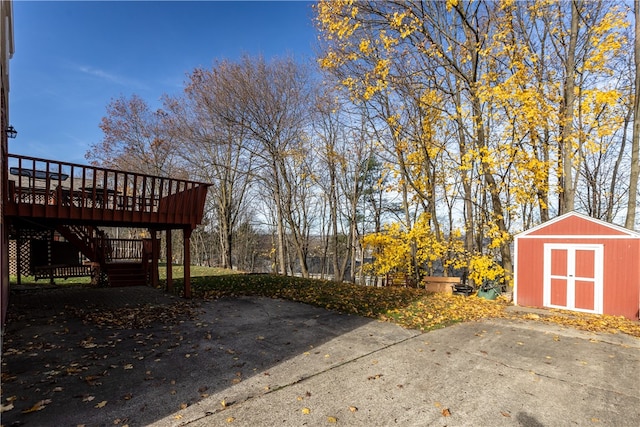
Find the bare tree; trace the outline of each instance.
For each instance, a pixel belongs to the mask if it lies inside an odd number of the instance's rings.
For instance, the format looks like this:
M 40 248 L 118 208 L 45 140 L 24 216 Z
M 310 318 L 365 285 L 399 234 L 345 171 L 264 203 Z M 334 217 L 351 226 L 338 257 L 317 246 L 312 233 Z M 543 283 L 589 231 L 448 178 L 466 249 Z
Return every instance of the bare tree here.
M 124 170 L 160 176 L 177 175 L 175 142 L 171 137 L 164 124 L 166 113 L 162 110 L 152 111 L 146 102 L 140 97 L 134 95 L 129 99 L 122 97 L 112 100 L 106 108 L 106 115 L 102 120 L 100 127 L 105 135 L 102 141 L 91 146 L 85 157 L 93 163 L 106 167 L 116 167 Z
M 243 129 L 247 137 L 246 148 L 256 157 L 257 177 L 270 196 L 275 214 L 277 263 L 280 274 L 287 274 L 287 234 L 289 234 L 303 276 L 308 276 L 307 259 L 309 223 L 304 216 L 306 204 L 309 200 L 306 195 L 306 183 L 300 183 L 301 179 L 310 180 L 311 176 L 305 170 L 304 158 L 308 153 L 306 129 L 309 124 L 313 89 L 306 70 L 290 58 L 266 62 L 263 57 L 253 58 L 246 56 L 238 64 L 229 64 L 229 82 L 234 88 L 233 95 L 236 99 L 235 108 L 225 119 Z
M 199 179 L 213 184 L 209 191 L 213 212 L 212 221 L 218 237 L 220 264 L 223 268 L 233 268 L 233 236 L 242 212 L 246 209 L 245 202 L 250 186 L 253 181 L 253 154 L 247 149 L 246 129 L 236 123 L 242 122 L 242 117 L 231 118 L 237 113 L 243 114 L 237 107 L 237 102 L 230 81 L 234 69 L 224 62 L 211 70 L 197 69 L 191 73 L 182 98 L 165 98 L 166 109 L 171 112 L 167 121 L 175 140 L 180 142 L 179 155 L 193 175 Z
M 634 7 L 635 27 L 634 38 L 635 89 L 633 109 L 634 117 L 633 121 L 632 144 L 632 149 L 630 173 L 629 197 L 627 207 L 627 213 L 625 221 L 626 228 L 634 229 L 635 225 L 637 206 L 638 178 L 640 174 L 640 98 L 639 94 L 640 82 L 640 1 L 634 0 Z

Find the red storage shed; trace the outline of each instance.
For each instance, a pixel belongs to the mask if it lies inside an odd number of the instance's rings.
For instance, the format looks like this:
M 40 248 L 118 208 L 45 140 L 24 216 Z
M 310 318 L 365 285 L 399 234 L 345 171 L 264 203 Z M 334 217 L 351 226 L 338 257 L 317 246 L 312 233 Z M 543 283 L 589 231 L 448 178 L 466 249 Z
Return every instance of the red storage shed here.
M 640 233 L 577 213 L 573 212 L 558 217 L 515 236 L 514 304 L 524 306 L 556 308 L 598 314 L 621 315 L 631 319 L 639 319 L 640 297 Z

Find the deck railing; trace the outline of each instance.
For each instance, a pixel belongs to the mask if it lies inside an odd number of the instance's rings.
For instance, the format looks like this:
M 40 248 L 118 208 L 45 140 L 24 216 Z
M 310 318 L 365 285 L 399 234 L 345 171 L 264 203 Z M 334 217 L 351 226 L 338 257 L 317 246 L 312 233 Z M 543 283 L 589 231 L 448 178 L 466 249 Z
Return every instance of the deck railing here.
M 7 160 L 8 195 L 7 206 L 10 214 L 22 216 L 69 218 L 89 221 L 188 224 L 194 225 L 200 223 L 208 184 L 193 181 L 148 175 L 37 158 L 9 154 Z M 179 205 L 172 202 L 179 199 Z
M 116 260 L 133 260 L 142 261 L 144 253 L 143 248 L 143 241 L 138 239 L 120 239 L 110 238 L 106 240 L 109 250 L 109 257 L 111 261 Z

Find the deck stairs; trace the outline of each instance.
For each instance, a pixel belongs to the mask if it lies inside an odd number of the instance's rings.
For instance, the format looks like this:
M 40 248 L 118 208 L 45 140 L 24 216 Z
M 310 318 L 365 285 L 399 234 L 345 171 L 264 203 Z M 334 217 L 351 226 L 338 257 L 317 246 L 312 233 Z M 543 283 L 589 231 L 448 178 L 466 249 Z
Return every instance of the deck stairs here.
M 83 225 L 60 225 L 55 228 L 65 239 L 73 244 L 86 257 L 92 262 L 98 264 L 102 272 L 105 273 L 109 286 L 115 287 L 134 286 L 143 286 L 147 284 L 147 277 L 142 260 L 120 260 L 112 259 L 112 249 L 110 246 L 110 240 L 105 232 L 95 227 Z

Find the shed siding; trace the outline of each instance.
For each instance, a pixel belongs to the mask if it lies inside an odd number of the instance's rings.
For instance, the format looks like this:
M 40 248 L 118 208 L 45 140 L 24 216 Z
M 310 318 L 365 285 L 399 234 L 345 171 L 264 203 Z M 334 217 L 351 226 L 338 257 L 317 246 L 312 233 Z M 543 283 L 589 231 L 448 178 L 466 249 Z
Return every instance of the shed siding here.
M 636 239 L 630 240 L 624 240 L 605 240 L 604 259 L 604 283 L 603 310 L 605 314 L 620 315 L 637 320 L 640 301 L 640 241 Z
M 629 235 L 622 230 L 620 230 L 580 217 L 574 216 L 570 216 L 560 221 L 552 223 L 547 226 L 531 232 L 529 235 L 534 236 L 563 236 L 567 235 L 608 236 L 614 235 L 621 236 Z
M 603 294 L 603 310 L 604 314 L 624 316 L 631 319 L 639 319 L 640 291 L 640 239 L 607 239 L 607 235 L 599 239 L 563 238 L 550 236 L 546 239 L 525 237 L 518 239 L 517 268 L 517 304 L 522 306 L 543 307 L 543 287 L 544 279 L 542 266 L 544 262 L 543 248 L 545 243 L 580 244 L 590 243 L 602 244 L 604 249 Z M 593 296 L 589 294 L 582 294 L 583 302 L 587 306 Z M 562 305 L 562 295 L 552 295 L 555 304 Z M 582 263 L 582 269 L 588 269 L 593 267 Z M 589 275 L 584 270 L 579 275 Z M 557 262 L 556 266 L 563 264 Z
M 545 270 L 544 253 L 545 244 L 566 245 L 599 245 L 602 249 L 602 310 L 603 314 L 624 316 L 631 319 L 638 319 L 640 315 L 640 233 L 572 212 L 547 222 L 522 233 L 515 238 L 516 252 L 515 278 L 516 284 L 516 304 L 525 306 L 544 307 Z M 562 283 L 550 282 L 550 305 L 566 306 L 566 287 L 561 279 L 565 272 L 560 271 L 567 263 L 561 258 L 567 253 L 560 250 L 553 253 L 552 272 Z M 595 305 L 595 299 L 593 282 L 586 280 L 575 280 L 574 308 L 588 310 Z M 582 251 L 578 248 L 573 253 L 575 257 L 574 272 L 577 277 L 585 278 L 594 277 L 594 265 L 593 252 L 588 250 Z
M 543 245 L 538 239 L 518 239 L 517 262 L 517 304 L 525 306 L 542 307 L 543 303 Z

